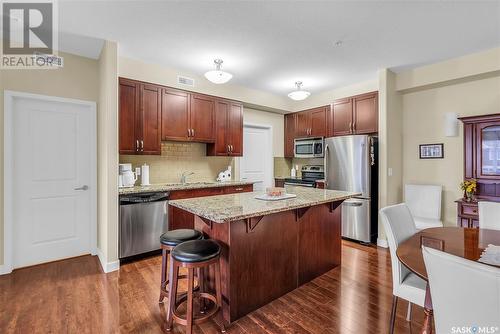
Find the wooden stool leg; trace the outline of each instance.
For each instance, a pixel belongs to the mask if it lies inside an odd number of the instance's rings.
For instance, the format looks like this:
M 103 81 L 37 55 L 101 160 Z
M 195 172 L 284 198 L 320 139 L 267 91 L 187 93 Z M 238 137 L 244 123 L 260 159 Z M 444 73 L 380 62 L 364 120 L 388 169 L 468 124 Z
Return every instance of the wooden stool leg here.
M 193 296 L 194 274 L 194 269 L 192 268 L 188 268 L 188 281 L 187 302 L 187 309 L 186 316 L 187 320 L 186 331 L 187 334 L 191 334 L 192 332 L 193 320 Z
M 198 283 L 199 293 L 201 293 L 205 292 L 204 281 L 203 268 L 199 268 L 197 269 L 197 273 Z M 204 314 L 206 310 L 205 298 L 201 298 L 200 296 L 199 300 L 200 308 L 199 312 L 202 314 Z
M 179 268 L 175 260 L 171 259 L 170 258 L 169 275 L 169 292 L 168 296 L 167 319 L 166 327 L 167 331 L 171 331 L 173 320 L 173 313 L 176 307 L 176 306 L 178 279 Z
M 219 308 L 219 312 L 218 310 L 220 316 L 221 322 L 220 324 L 222 333 L 225 333 L 226 331 L 224 323 L 224 320 L 222 308 L 222 299 L 221 284 L 221 280 L 220 263 L 218 260 L 215 264 L 215 276 L 216 294 L 217 304 Z
M 162 292 L 166 289 L 167 279 L 167 270 L 168 256 L 166 248 L 162 249 L 162 260 L 161 279 L 161 285 L 160 290 L 159 303 L 162 303 L 165 296 L 166 295 Z
M 396 314 L 398 299 L 398 297 L 394 295 L 393 296 L 392 305 L 390 322 L 390 326 L 389 333 L 392 334 L 394 333 L 394 329 Z

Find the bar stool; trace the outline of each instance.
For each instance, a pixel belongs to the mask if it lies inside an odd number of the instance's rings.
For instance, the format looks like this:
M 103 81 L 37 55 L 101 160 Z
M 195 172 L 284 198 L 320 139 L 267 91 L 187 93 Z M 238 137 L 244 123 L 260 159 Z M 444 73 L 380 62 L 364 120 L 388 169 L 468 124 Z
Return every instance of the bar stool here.
M 159 303 L 162 303 L 164 298 L 168 296 L 168 292 L 166 288 L 168 283 L 167 274 L 168 269 L 167 266 L 168 259 L 170 256 L 170 263 L 171 261 L 171 252 L 174 247 L 184 242 L 192 240 L 198 240 L 203 239 L 202 233 L 196 230 L 192 229 L 175 229 L 177 230 L 172 230 L 165 233 L 160 236 L 160 240 L 162 252 L 162 259 L 161 282 Z M 188 277 L 185 275 L 179 276 L 179 279 L 183 279 Z
M 221 249 L 219 244 L 212 240 L 205 239 L 201 240 L 188 241 L 178 245 L 171 252 L 172 265 L 170 269 L 169 284 L 169 304 L 167 310 L 167 317 L 166 330 L 171 331 L 173 322 L 181 324 L 186 326 L 186 333 L 191 334 L 193 324 L 199 324 L 207 321 L 214 317 L 219 313 L 221 317 L 220 325 L 222 333 L 226 332 L 222 315 L 222 297 L 221 290 L 220 255 Z M 203 278 L 203 271 L 214 265 L 215 281 L 215 295 L 208 293 L 204 290 Z M 188 287 L 187 294 L 177 300 L 177 292 L 180 266 L 188 269 Z M 185 318 L 181 317 L 177 311 L 178 307 L 187 300 L 187 309 Z M 200 307 L 200 315 L 194 318 L 193 305 L 194 298 L 198 298 Z M 196 269 L 199 280 L 199 291 L 194 291 L 194 273 Z M 212 301 L 214 305 L 209 310 L 205 310 L 205 299 Z

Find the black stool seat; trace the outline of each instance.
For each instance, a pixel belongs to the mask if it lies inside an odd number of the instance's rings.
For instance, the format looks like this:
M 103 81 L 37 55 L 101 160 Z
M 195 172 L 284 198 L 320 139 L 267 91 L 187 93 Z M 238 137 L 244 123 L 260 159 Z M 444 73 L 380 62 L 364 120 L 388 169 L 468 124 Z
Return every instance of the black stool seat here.
M 174 247 L 184 242 L 192 240 L 198 240 L 203 239 L 202 233 L 196 230 L 192 229 L 175 229 L 177 230 L 172 230 L 165 233 L 161 235 L 160 240 L 161 244 Z
M 202 262 L 207 261 L 216 257 L 220 254 L 220 245 L 216 242 L 212 240 L 205 239 L 203 240 L 198 240 L 188 241 L 178 245 L 172 251 L 171 255 L 176 261 L 190 263 Z

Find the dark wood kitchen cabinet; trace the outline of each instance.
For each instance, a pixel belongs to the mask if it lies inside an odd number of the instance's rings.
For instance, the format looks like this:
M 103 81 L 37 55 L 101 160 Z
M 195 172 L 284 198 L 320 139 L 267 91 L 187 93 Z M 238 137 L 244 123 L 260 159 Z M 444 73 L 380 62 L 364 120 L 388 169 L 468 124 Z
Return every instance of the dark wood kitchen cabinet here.
M 162 140 L 182 141 L 213 142 L 215 139 L 215 98 L 210 96 L 199 94 L 195 94 L 173 89 L 163 89 L 162 98 L 162 110 L 161 114 L 162 122 Z
M 216 122 L 215 135 L 215 143 L 207 145 L 207 155 L 212 156 L 243 156 L 243 107 L 241 103 L 229 100 L 217 99 L 215 109 L 216 111 L 215 116 Z
M 133 154 L 156 155 L 161 154 L 161 131 L 160 127 L 161 107 L 161 88 L 154 85 L 146 84 L 120 78 L 119 83 L 119 154 Z
M 296 138 L 317 137 L 322 137 L 326 136 L 327 122 L 327 110 L 329 109 L 329 105 L 307 110 L 296 113 L 296 123 L 295 136 Z
M 189 113 L 189 118 L 190 138 L 192 141 L 203 142 L 215 142 L 215 98 L 211 96 L 199 94 L 191 94 Z
M 163 89 L 162 94 L 162 109 L 161 113 L 162 117 L 162 140 L 186 141 L 189 140 L 190 135 L 189 128 L 189 109 L 190 97 L 189 93 L 183 91 L 171 89 Z
M 331 117 L 328 117 L 331 123 L 333 123 L 327 136 L 338 136 L 356 134 L 369 134 L 378 132 L 378 92 L 372 92 L 347 98 L 335 100 L 332 105 Z
M 294 140 L 296 136 L 295 127 L 296 129 L 296 121 L 297 113 L 290 114 L 286 114 L 284 117 L 284 157 L 294 157 Z

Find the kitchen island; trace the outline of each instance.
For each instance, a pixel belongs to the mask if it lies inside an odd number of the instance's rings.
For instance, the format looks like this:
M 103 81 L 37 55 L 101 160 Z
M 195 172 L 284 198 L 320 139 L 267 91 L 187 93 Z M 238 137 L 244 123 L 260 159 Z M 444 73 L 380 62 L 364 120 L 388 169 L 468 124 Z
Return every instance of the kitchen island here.
M 223 318 L 229 323 L 283 295 L 303 284 L 340 265 L 341 261 L 341 203 L 345 200 L 360 194 L 355 193 L 300 187 L 287 187 L 287 192 L 298 195 L 294 198 L 276 201 L 264 201 L 255 198 L 257 192 L 244 193 L 169 201 L 170 205 L 195 215 L 195 228 L 203 232 L 206 236 L 219 242 L 222 248 L 221 263 L 223 306 Z

